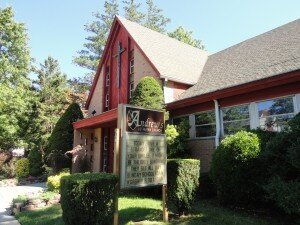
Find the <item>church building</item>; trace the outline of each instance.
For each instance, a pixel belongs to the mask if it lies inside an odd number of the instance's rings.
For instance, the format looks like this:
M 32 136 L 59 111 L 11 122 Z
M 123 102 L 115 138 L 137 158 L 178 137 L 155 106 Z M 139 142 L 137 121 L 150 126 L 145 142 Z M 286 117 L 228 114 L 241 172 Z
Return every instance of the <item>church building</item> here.
M 300 20 L 297 20 L 216 53 L 212 54 L 181 42 L 117 16 L 114 21 L 86 103 L 88 117 L 73 124 L 74 130 L 74 146 L 81 144 L 87 150 L 87 154 L 94 172 L 104 171 L 113 172 L 114 142 L 114 130 L 117 125 L 118 114 L 117 110 L 118 104 L 128 103 L 134 89 L 143 76 L 153 76 L 161 84 L 167 109 L 170 113 L 171 121 L 177 125 L 184 117 L 190 121 L 190 137 L 189 144 L 193 157 L 201 159 L 201 172 L 208 172 L 212 154 L 222 138 L 239 130 L 260 128 L 275 131 L 280 131 L 286 127 L 286 122 L 296 114 L 300 112 Z M 72 172 L 77 172 L 75 166 Z

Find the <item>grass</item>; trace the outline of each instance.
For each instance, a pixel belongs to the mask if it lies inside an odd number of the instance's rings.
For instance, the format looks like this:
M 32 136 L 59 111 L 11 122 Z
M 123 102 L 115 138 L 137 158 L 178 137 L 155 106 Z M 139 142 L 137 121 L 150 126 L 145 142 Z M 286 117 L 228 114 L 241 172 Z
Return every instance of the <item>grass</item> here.
M 214 201 L 204 200 L 196 203 L 190 216 L 187 216 L 183 218 L 172 218 L 168 224 L 169 225 L 244 225 L 288 225 L 286 221 L 281 222 L 277 220 L 269 218 L 262 218 L 254 215 L 250 215 L 242 212 L 238 212 L 218 206 Z M 149 198 L 144 198 L 133 196 L 119 197 L 119 208 L 120 224 L 125 225 L 123 224 L 130 225 L 132 224 L 137 225 L 165 225 L 165 223 L 160 222 L 162 217 L 161 205 L 161 201 Z M 64 224 L 61 217 L 61 210 L 60 205 L 56 205 L 40 210 L 17 213 L 17 218 L 22 225 L 62 225 Z

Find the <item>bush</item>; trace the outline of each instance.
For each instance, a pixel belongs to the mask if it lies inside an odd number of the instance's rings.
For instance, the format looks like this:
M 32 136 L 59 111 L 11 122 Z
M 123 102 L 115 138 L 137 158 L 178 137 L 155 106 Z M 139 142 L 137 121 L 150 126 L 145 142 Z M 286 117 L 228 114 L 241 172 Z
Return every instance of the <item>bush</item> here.
M 17 159 L 16 166 L 16 176 L 19 178 L 25 178 L 29 176 L 29 160 L 27 158 L 23 158 L 18 160 Z
M 44 171 L 42 156 L 42 154 L 37 150 L 34 149 L 29 152 L 28 157 L 30 165 L 30 175 L 34 176 L 38 176 L 42 174 Z
M 199 181 L 199 193 L 201 197 L 206 198 L 211 198 L 216 196 L 217 194 L 216 188 L 209 174 L 210 173 L 201 173 Z
M 89 224 L 98 225 L 103 225 L 112 224 L 115 205 L 115 201 L 118 196 L 117 187 L 118 177 L 112 174 L 102 173 L 86 173 L 84 174 L 73 174 L 69 176 L 66 176 L 61 179 L 61 204 L 63 212 L 63 219 L 66 225 L 85 225 Z
M 154 109 L 163 109 L 164 105 L 164 101 L 163 92 L 161 86 L 156 79 L 150 76 L 145 76 L 147 77 L 143 77 L 137 85 L 130 100 L 130 104 L 137 106 Z
M 12 178 L 16 176 L 16 163 L 17 159 L 16 158 L 12 158 L 11 160 L 2 164 L 0 168 L 0 175 L 1 173 L 4 177 L 8 178 Z
M 62 168 L 70 167 L 72 161 L 62 155 L 73 148 L 73 138 L 74 132 L 72 123 L 77 121 L 79 119 L 83 119 L 83 115 L 79 105 L 76 103 L 72 103 L 61 117 L 56 124 L 54 129 L 50 136 L 48 145 L 46 146 L 45 153 L 45 162 L 49 165 L 53 166 L 57 166 L 57 168 L 54 168 L 55 172 L 59 171 Z M 49 157 L 51 153 L 53 157 Z
M 260 150 L 259 140 L 256 134 L 244 131 L 240 131 L 235 134 L 225 138 L 213 154 L 211 168 L 211 176 L 216 186 L 218 193 L 218 195 L 222 203 L 229 204 L 227 203 L 233 204 L 244 205 L 255 201 L 257 197 L 255 194 L 258 188 L 254 178 L 252 176 L 251 171 L 254 160 L 259 156 Z
M 48 191 L 59 192 L 60 188 L 61 180 L 62 177 L 70 175 L 70 173 L 64 172 L 61 173 L 57 175 L 49 176 L 47 179 L 47 185 Z
M 166 132 L 165 130 L 167 141 L 167 148 L 168 158 L 185 158 L 190 156 L 188 147 L 187 149 L 188 144 L 189 134 L 190 125 L 189 124 L 189 120 L 185 117 L 177 126 L 171 125 L 167 125 Z
M 174 209 L 180 215 L 184 214 L 190 210 L 195 198 L 199 184 L 200 162 L 199 160 L 189 159 L 172 159 L 168 161 L 167 165 L 168 181 L 168 202 L 169 208 Z
M 268 198 L 274 202 L 278 207 L 282 209 L 285 213 L 290 214 L 295 214 L 300 215 L 300 182 L 299 180 L 295 181 L 290 181 L 286 182 L 281 179 L 280 177 L 276 176 L 271 179 L 269 183 L 265 186 L 265 189 L 268 194 Z

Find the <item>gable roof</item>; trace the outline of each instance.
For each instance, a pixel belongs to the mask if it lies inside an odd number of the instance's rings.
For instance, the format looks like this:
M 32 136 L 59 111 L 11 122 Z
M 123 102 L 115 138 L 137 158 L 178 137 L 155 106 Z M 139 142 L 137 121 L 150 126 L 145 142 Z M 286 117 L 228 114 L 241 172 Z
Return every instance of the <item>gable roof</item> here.
M 216 53 L 209 56 L 197 84 L 190 88 L 178 97 L 177 101 L 206 94 L 228 88 L 267 78 L 293 71 L 300 69 L 300 19 L 294 21 L 265 33 L 247 40 L 238 44 Z M 176 102 L 172 102 L 171 104 L 176 104 Z
M 192 85 L 196 84 L 204 66 L 208 56 L 208 52 L 179 41 L 166 35 L 157 32 L 118 16 L 116 17 L 132 37 L 136 43 L 156 68 L 159 73 L 161 78 L 166 78 L 170 80 Z

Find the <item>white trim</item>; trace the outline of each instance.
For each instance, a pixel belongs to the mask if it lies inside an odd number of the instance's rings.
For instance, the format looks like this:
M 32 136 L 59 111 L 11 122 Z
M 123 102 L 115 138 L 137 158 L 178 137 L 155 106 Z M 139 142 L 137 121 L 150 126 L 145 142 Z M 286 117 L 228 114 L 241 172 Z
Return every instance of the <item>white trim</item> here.
M 215 115 L 216 129 L 215 144 L 216 149 L 219 146 L 221 130 L 220 119 L 220 109 L 219 105 L 218 100 L 214 100 L 215 108 Z
M 252 101 L 249 105 L 249 109 L 250 123 L 250 127 L 251 129 L 255 129 L 259 128 L 259 121 L 258 110 L 257 103 L 253 102 Z
M 189 116 L 189 122 L 190 126 L 189 133 L 190 138 L 196 138 L 196 131 L 195 120 L 195 116 L 196 115 L 192 114 L 190 115 Z
M 293 99 L 294 101 L 294 108 L 295 114 L 300 113 L 300 93 L 296 94 L 295 95 Z

